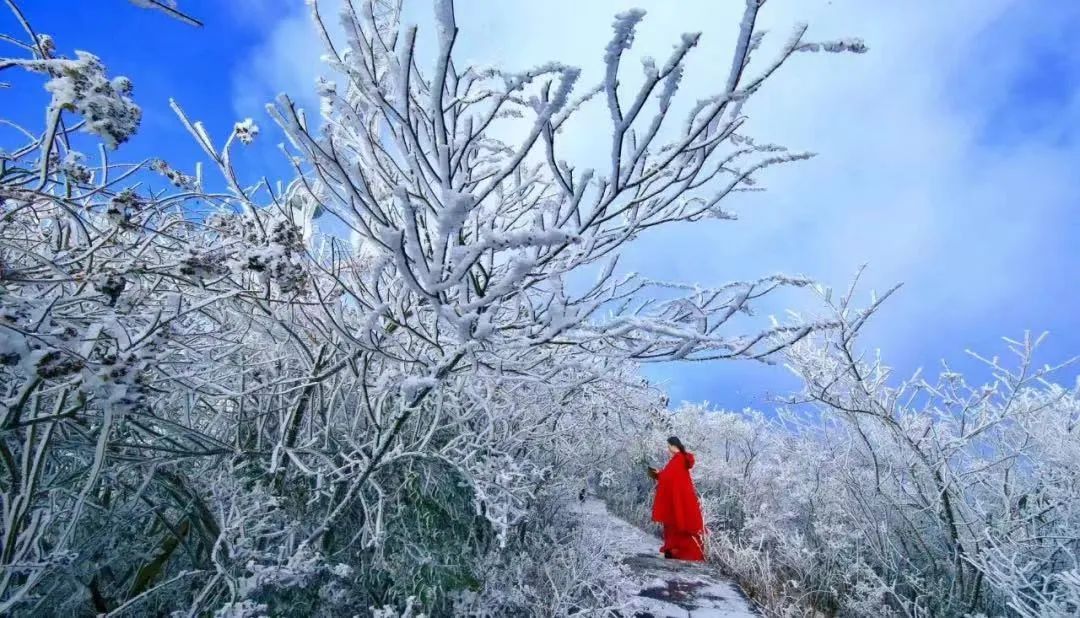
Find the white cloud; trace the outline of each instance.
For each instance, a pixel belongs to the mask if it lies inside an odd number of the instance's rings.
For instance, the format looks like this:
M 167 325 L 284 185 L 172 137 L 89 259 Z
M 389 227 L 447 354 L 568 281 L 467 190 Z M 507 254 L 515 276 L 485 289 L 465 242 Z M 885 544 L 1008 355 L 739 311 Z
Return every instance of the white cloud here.
M 265 25 L 266 35 L 264 40 L 254 48 L 249 60 L 240 64 L 234 72 L 233 85 L 233 106 L 238 118 L 263 113 L 264 107 L 279 94 L 286 93 L 297 100 L 306 103 L 308 107 L 317 109 L 317 100 L 314 93 L 315 78 L 324 72 L 320 58 L 324 52 L 313 26 L 313 22 L 306 7 L 300 5 L 291 11 L 279 12 L 276 16 L 271 13 L 265 0 L 242 0 Z M 337 23 L 335 7 L 327 16 L 328 28 Z

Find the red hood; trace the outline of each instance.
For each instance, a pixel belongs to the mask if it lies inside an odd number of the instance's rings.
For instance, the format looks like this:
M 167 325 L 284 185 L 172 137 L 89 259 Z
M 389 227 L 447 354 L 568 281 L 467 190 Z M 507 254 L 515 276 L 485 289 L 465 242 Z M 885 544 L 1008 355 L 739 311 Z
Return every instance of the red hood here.
M 695 456 L 691 453 L 687 452 L 682 454 L 686 464 L 687 469 L 691 469 L 695 464 Z

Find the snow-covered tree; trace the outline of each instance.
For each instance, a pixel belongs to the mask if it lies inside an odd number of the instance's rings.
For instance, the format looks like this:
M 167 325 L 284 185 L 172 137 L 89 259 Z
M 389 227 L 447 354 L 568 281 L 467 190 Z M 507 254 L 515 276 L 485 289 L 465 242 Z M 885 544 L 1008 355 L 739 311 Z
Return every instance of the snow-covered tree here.
M 863 51 L 859 41 L 808 44 L 800 27 L 774 60 L 750 63 L 761 42 L 755 1 L 748 1 L 727 80 L 679 121 L 670 112 L 697 35 L 684 36 L 661 66 L 645 59 L 643 82 L 628 92 L 619 82 L 641 11 L 617 15 L 600 83 L 578 91 L 579 70 L 554 63 L 519 72 L 460 66 L 453 56 L 457 31 L 452 1 L 435 2 L 434 58 L 417 58 L 418 29 L 401 27 L 397 3 L 344 3 L 344 39 L 334 40 L 311 4 L 332 75 L 320 83 L 321 115 L 315 121 L 284 96 L 269 110 L 287 138 L 296 175 L 284 184 L 246 183 L 231 163 L 233 150 L 261 140 L 267 131 L 248 118 L 233 125 L 222 142 L 173 105 L 217 175 L 158 159 L 120 165 L 111 153 L 136 133 L 141 116 L 128 79 L 110 76 L 99 59 L 83 51 L 68 59 L 14 9 L 22 33 L 5 39 L 0 71 L 30 71 L 46 78 L 46 124 L 36 131 L 4 124 L 17 145 L 0 154 L 0 484 L 3 495 L 0 613 L 131 613 L 239 616 L 274 614 L 349 615 L 369 610 L 442 613 L 488 606 L 513 615 L 609 604 L 603 573 L 574 542 L 550 547 L 567 518 L 561 507 L 595 463 L 577 456 L 584 448 L 613 459 L 621 438 L 654 421 L 662 399 L 635 374 L 635 364 L 670 359 L 769 359 L 801 339 L 839 324 L 834 320 L 758 325 L 744 319 L 757 299 L 779 288 L 807 286 L 806 278 L 778 275 L 709 287 L 673 285 L 618 271 L 618 255 L 636 236 L 656 226 L 730 216 L 720 204 L 765 168 L 808 156 L 757 142 L 742 132 L 747 101 L 790 55 L 804 51 Z M 558 137 L 570 117 L 595 98 L 610 111 L 610 162 L 594 172 L 563 161 Z M 526 128 L 516 140 L 506 141 L 507 125 Z M 323 233 L 337 225 L 349 231 L 348 240 Z M 528 594 L 506 596 L 525 580 Z M 136 2 L 168 10 L 172 2 Z M 567 568 L 552 578 L 550 564 Z
M 1080 477 L 1080 403 L 1077 390 L 1053 382 L 1079 358 L 1052 365 L 1036 365 L 1035 353 L 1044 336 L 1005 340 L 1013 362 L 969 353 L 988 368 L 990 381 L 974 385 L 946 365 L 935 381 L 918 374 L 896 385 L 893 371 L 879 358 L 861 354 L 856 342 L 867 313 L 852 309 L 850 292 L 837 302 L 826 296 L 842 326 L 788 349 L 790 366 L 806 383 L 800 400 L 814 403 L 843 430 L 833 452 L 842 447 L 848 465 L 843 489 L 852 506 L 844 526 L 861 542 L 862 560 L 879 575 L 880 593 L 889 605 L 910 614 L 1006 613 L 1021 616 L 1067 615 L 1079 609 L 1075 577 L 1080 564 L 1080 516 L 1075 497 Z

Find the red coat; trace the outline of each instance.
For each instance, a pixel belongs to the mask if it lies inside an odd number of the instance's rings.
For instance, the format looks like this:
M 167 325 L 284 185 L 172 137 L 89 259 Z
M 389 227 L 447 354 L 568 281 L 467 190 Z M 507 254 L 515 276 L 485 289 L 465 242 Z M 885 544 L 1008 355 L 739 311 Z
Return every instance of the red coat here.
M 680 452 L 673 455 L 667 464 L 658 474 L 656 491 L 651 519 L 664 525 L 664 544 L 661 548 L 661 552 L 670 553 L 672 557 L 687 560 L 702 560 L 702 536 L 705 531 L 699 501 L 689 472 L 695 462 L 693 454 Z

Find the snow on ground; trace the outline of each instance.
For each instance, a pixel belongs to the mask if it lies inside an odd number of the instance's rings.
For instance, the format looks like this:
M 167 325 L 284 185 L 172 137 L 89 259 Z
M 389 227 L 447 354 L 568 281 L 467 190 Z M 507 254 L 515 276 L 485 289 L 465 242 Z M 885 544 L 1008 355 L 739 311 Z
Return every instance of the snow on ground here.
M 751 618 L 757 615 L 740 589 L 731 581 L 719 576 L 705 564 L 664 559 L 658 552 L 659 540 L 640 529 L 609 513 L 603 502 L 593 499 L 584 501 L 578 509 L 583 524 L 590 533 L 604 540 L 612 559 L 620 562 L 625 568 L 627 579 L 624 585 L 627 604 L 626 615 L 638 618 Z

